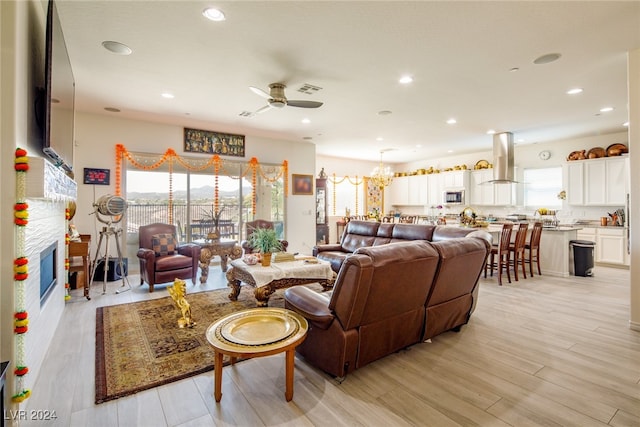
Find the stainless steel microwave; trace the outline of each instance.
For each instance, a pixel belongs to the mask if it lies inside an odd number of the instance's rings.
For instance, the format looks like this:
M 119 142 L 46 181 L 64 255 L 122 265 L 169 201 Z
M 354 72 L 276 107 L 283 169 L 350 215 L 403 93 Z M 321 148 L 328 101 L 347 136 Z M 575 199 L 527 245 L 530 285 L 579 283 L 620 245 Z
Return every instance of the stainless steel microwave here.
M 448 190 L 443 192 L 443 204 L 448 205 L 460 205 L 465 204 L 465 190 Z

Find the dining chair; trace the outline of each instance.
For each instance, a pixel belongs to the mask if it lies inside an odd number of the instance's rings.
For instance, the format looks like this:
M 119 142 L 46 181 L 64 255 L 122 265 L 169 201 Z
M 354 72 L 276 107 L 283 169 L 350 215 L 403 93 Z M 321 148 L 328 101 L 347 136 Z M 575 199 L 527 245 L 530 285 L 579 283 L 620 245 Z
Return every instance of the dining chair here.
M 543 228 L 543 222 L 535 222 L 531 233 L 529 241 L 525 243 L 525 248 L 527 252 L 525 258 L 525 262 L 529 264 L 530 275 L 533 277 L 533 263 L 535 262 L 537 266 L 537 270 L 539 275 L 541 275 L 540 258 L 540 241 Z
M 509 267 L 509 257 L 510 253 L 509 248 L 513 226 L 513 223 L 505 223 L 503 225 L 497 245 L 493 245 L 489 255 L 489 260 L 485 266 L 485 279 L 487 276 L 487 270 L 490 269 L 491 275 L 492 277 L 494 268 L 497 268 L 498 272 L 498 284 L 502 287 L 502 273 L 503 269 L 506 270 L 508 280 L 510 284 L 511 282 Z
M 528 223 L 520 223 L 514 241 L 509 244 L 509 263 L 511 268 L 513 266 L 515 281 L 518 281 L 518 267 L 521 266 L 523 276 L 526 280 L 525 257 L 525 246 L 528 227 Z

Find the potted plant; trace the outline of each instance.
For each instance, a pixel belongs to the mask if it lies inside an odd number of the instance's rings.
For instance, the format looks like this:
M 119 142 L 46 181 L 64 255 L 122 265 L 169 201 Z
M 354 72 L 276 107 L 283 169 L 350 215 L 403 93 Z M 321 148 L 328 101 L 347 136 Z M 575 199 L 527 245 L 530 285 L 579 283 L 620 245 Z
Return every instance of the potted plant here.
M 255 249 L 261 252 L 262 256 L 262 266 L 270 266 L 272 252 L 278 251 L 282 251 L 282 245 L 274 229 L 266 228 L 256 228 L 249 237 L 249 244 Z

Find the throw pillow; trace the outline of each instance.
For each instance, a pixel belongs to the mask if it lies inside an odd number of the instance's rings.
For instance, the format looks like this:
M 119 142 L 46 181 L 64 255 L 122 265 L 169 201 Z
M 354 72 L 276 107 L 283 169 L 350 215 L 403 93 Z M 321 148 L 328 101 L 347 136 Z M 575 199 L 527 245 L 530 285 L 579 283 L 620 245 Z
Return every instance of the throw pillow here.
M 157 234 L 152 236 L 152 247 L 154 251 L 156 256 L 172 255 L 175 253 L 176 241 L 173 234 Z

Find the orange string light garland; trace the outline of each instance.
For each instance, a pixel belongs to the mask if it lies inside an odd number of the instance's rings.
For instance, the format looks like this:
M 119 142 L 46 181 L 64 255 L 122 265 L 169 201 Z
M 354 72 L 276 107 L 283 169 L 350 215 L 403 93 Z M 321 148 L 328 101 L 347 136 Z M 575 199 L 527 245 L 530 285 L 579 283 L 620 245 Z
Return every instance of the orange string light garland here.
M 121 195 L 122 191 L 122 164 L 125 159 L 135 168 L 147 171 L 156 169 L 169 160 L 169 171 L 170 175 L 169 192 L 169 220 L 172 222 L 173 193 L 172 182 L 173 165 L 175 161 L 189 171 L 202 171 L 213 166 L 215 179 L 214 200 L 214 208 L 215 212 L 219 212 L 219 188 L 218 181 L 220 173 L 235 179 L 240 179 L 247 177 L 251 172 L 252 194 L 252 213 L 256 215 L 256 201 L 257 173 L 268 182 L 274 182 L 281 178 L 283 179 L 284 192 L 284 196 L 288 197 L 288 163 L 285 159 L 281 166 L 281 170 L 274 176 L 268 176 L 261 166 L 257 158 L 252 157 L 245 168 L 237 178 L 224 168 L 224 161 L 218 154 L 214 155 L 206 162 L 198 166 L 192 164 L 180 156 L 171 148 L 161 155 L 160 159 L 149 165 L 137 161 L 131 153 L 125 148 L 123 144 L 116 144 L 116 172 L 115 189 L 116 195 Z

